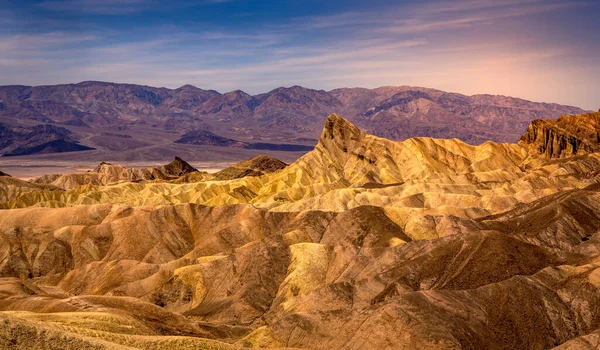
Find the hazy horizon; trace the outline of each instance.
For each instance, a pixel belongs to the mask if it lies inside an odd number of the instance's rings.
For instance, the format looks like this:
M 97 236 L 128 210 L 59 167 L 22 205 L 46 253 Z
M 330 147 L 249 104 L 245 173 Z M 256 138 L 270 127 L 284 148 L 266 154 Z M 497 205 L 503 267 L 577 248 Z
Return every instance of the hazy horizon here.
M 331 89 L 321 89 L 308 86 L 298 85 L 276 86 L 263 91 L 259 91 L 256 93 L 250 93 L 242 89 L 224 90 L 213 89 L 213 88 L 202 86 L 197 86 L 193 84 L 186 84 L 179 86 L 153 85 L 143 84 L 138 84 L 122 81 L 83 80 L 83 81 L 53 84 L 31 85 L 16 84 L 4 85 L 0 85 L 0 87 L 20 85 L 25 86 L 48 86 L 78 84 L 89 82 L 94 82 L 106 84 L 124 84 L 146 86 L 154 88 L 165 88 L 171 90 L 175 90 L 184 86 L 189 85 L 207 91 L 215 91 L 220 94 L 224 94 L 236 91 L 242 91 L 247 93 L 252 96 L 256 96 L 269 93 L 280 88 L 291 88 L 295 86 L 298 86 L 306 89 L 329 92 L 339 89 L 368 89 L 372 90 L 390 87 L 400 87 L 421 88 L 442 91 L 449 93 L 454 93 L 461 94 L 468 96 L 486 95 L 515 98 L 526 100 L 537 103 L 560 104 L 560 103 L 553 101 L 533 100 L 518 96 L 502 94 L 489 94 L 485 93 L 465 94 L 455 91 L 446 91 L 435 87 L 425 86 L 395 85 L 389 85 L 369 87 L 359 86 L 342 86 Z M 563 105 L 577 107 L 594 112 L 596 108 L 587 109 L 583 107 L 574 105 L 562 104 Z
M 417 86 L 470 95 L 483 94 L 512 96 L 534 101 L 572 105 L 596 111 L 599 106 L 595 78 L 600 76 L 600 49 L 597 44 L 600 25 L 596 19 L 600 13 L 600 4 L 592 1 L 503 0 L 413 1 L 392 2 L 386 1 L 333 1 L 322 4 L 316 1 L 283 1 L 207 0 L 202 2 L 178 1 L 166 4 L 150 0 L 98 1 L 47 0 L 6 3 L 0 14 L 0 49 L 0 85 L 50 85 L 94 80 L 176 88 L 186 84 L 222 92 L 240 89 L 252 95 L 269 91 L 276 87 L 299 85 L 307 88 L 329 90 L 342 87 Z

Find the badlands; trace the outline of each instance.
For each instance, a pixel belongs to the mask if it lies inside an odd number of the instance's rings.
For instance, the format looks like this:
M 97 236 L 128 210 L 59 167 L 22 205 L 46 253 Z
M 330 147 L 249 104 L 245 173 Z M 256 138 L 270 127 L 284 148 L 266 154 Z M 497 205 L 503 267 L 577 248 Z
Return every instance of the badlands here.
M 533 121 L 518 144 L 486 142 L 474 147 L 457 139 L 413 138 L 396 142 L 367 134 L 335 113 L 327 118 L 316 148 L 289 165 L 268 156 L 259 156 L 213 174 L 198 171 L 180 158 L 163 167 L 136 169 L 105 163 L 88 173 L 46 175 L 27 182 L 0 172 L 0 348 L 31 349 L 222 349 L 263 348 L 320 349 L 594 349 L 600 345 L 600 112 Z

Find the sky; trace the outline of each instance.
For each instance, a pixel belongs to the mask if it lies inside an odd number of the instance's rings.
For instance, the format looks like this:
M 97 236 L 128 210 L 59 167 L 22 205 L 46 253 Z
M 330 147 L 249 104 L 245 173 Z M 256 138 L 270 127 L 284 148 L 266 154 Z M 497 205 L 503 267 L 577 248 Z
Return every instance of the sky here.
M 252 94 L 264 93 L 280 86 L 299 85 L 310 88 L 328 90 L 341 87 L 419 86 L 466 94 L 497 94 L 519 97 L 535 101 L 568 104 L 591 110 L 600 109 L 600 0 L 437 0 L 431 1 L 335 0 L 197 0 L 168 1 L 148 0 L 72 0 L 16 1 L 0 0 L 0 84 L 39 85 L 69 83 L 91 80 L 141 84 L 174 88 L 187 84 L 223 92 L 240 89 Z

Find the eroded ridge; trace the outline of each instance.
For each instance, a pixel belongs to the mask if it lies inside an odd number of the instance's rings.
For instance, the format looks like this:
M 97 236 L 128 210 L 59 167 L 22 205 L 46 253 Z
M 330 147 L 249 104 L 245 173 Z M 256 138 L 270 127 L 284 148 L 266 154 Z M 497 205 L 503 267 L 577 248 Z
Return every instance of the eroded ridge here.
M 412 348 L 503 349 L 526 348 L 595 348 L 600 330 L 600 206 L 598 122 L 598 113 L 564 117 L 552 122 L 534 122 L 519 144 L 484 143 L 475 147 L 456 139 L 417 138 L 396 142 L 369 135 L 338 115 L 329 115 L 316 148 L 290 165 L 268 157 L 257 157 L 215 174 L 199 172 L 180 158 L 163 167 L 131 170 L 117 165 L 102 164 L 92 172 L 45 177 L 28 182 L 10 177 L 0 176 L 0 319 L 0 347 L 29 348 L 63 348 L 68 345 L 89 348 L 189 348 L 228 349 L 258 347 L 313 349 Z

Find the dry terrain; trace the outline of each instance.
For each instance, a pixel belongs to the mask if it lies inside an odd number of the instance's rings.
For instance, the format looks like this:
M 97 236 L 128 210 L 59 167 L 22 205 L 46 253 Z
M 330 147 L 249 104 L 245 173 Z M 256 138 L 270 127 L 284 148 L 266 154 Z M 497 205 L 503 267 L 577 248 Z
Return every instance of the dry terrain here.
M 327 349 L 595 349 L 600 345 L 600 113 L 586 113 L 530 123 L 517 143 L 484 142 L 474 146 L 458 139 L 416 138 L 394 141 L 368 134 L 337 114 L 328 115 L 314 149 L 292 162 L 261 155 L 211 174 L 179 158 L 161 166 L 128 168 L 111 162 L 98 164 L 92 171 L 45 175 L 26 181 L 0 173 L 0 348 L 33 349 L 230 349 L 253 348 Z M 205 101 L 243 99 L 285 99 L 281 94 L 253 97 L 237 92 L 223 95 L 206 91 Z M 328 96 L 363 106 L 356 90 L 336 90 L 320 97 L 320 103 L 330 103 Z M 164 91 L 148 93 L 136 90 L 137 96 L 158 105 L 177 102 Z M 193 87 L 182 87 L 188 106 L 202 106 Z M 436 104 L 459 97 L 428 91 L 418 93 L 438 96 Z M 388 110 L 375 108 L 369 116 L 384 115 Z M 419 110 L 429 105 L 420 94 Z M 264 104 L 252 105 L 254 114 Z
M 548 103 L 538 103 L 510 97 L 485 95 L 468 96 L 426 88 L 403 86 L 372 89 L 346 88 L 327 91 L 310 89 L 298 86 L 277 88 L 267 93 L 252 96 L 240 90 L 224 93 L 202 89 L 188 85 L 175 89 L 89 81 L 76 84 L 40 86 L 0 86 L 0 167 L 12 159 L 39 164 L 68 162 L 109 161 L 124 163 L 156 161 L 164 162 L 178 155 L 190 162 L 235 162 L 264 153 L 290 163 L 316 146 L 326 115 L 336 112 L 348 118 L 352 123 L 374 135 L 395 140 L 402 140 L 413 137 L 458 138 L 468 143 L 479 144 L 489 140 L 499 142 L 516 142 L 533 119 L 553 119 L 565 114 L 585 113 L 581 108 Z

